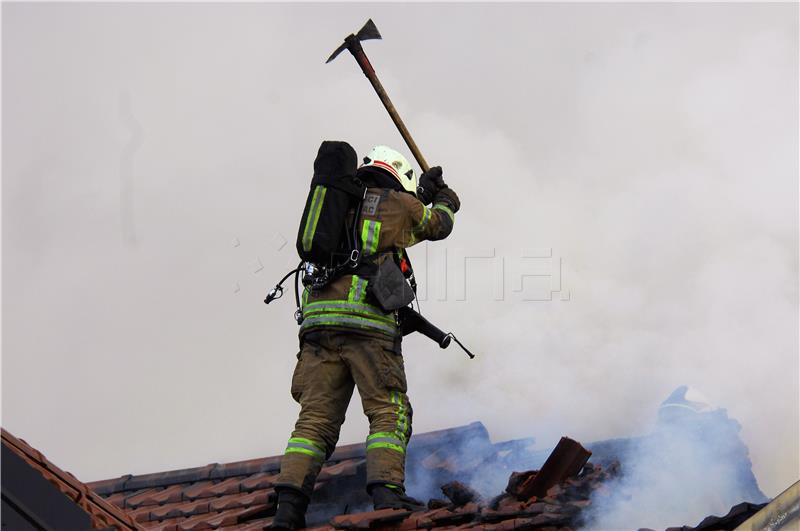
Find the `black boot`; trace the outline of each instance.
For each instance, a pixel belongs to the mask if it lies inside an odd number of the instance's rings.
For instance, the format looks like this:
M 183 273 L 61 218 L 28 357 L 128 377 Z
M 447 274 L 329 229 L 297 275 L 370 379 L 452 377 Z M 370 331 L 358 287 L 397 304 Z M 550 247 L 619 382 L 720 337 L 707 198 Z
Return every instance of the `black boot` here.
M 384 485 L 376 485 L 370 488 L 370 493 L 372 497 L 374 509 L 377 510 L 390 508 L 395 509 L 404 509 L 414 511 L 425 509 L 425 505 L 419 501 L 406 495 L 404 489 L 396 487 L 391 487 Z
M 276 531 L 294 531 L 306 527 L 305 515 L 309 502 L 309 498 L 304 494 L 298 490 L 291 488 L 283 487 L 278 489 L 277 510 L 272 524 L 269 529 Z

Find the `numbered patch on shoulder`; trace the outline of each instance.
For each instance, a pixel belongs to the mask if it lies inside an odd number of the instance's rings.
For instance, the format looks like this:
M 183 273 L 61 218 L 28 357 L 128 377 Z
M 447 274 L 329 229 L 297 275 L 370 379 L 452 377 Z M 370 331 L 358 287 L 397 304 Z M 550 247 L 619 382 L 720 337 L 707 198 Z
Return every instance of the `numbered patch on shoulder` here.
M 363 215 L 370 216 L 374 216 L 376 215 L 381 196 L 375 193 L 367 193 L 363 201 L 361 213 Z

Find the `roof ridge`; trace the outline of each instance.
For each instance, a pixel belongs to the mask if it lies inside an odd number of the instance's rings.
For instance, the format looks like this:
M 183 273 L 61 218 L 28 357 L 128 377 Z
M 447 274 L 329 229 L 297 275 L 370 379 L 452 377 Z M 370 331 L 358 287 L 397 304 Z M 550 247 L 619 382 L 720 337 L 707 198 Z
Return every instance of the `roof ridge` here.
M 105 500 L 97 493 L 70 473 L 63 470 L 52 463 L 45 456 L 22 439 L 17 438 L 4 428 L 0 428 L 2 443 L 40 473 L 46 479 L 56 486 L 58 490 L 67 496 L 90 516 L 93 525 L 105 527 L 113 527 L 123 530 L 131 530 L 136 531 L 144 529 L 135 523 L 133 519 L 123 511 Z

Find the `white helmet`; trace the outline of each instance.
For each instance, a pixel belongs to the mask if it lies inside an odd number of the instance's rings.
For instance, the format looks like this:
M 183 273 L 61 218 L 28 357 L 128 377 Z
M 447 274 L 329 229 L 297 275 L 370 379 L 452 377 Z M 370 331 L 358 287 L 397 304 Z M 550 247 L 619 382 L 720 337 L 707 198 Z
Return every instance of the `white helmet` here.
M 416 196 L 418 183 L 416 173 L 408 161 L 403 155 L 389 147 L 384 145 L 379 145 L 372 148 L 364 159 L 363 167 L 373 166 L 387 171 L 398 180 L 405 190 Z

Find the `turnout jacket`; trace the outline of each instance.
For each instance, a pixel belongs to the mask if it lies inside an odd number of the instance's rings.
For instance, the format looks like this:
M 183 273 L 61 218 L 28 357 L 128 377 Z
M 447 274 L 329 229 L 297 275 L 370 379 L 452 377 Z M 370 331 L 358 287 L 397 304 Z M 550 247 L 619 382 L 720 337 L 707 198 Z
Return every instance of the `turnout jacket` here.
M 454 213 L 448 205 L 447 194 L 437 195 L 431 207 L 425 205 L 409 193 L 392 189 L 370 187 L 367 191 L 357 218 L 357 224 L 362 256 L 381 255 L 375 258 L 377 263 L 387 259 L 393 259 L 393 255 L 421 241 L 445 239 L 451 232 L 454 222 Z M 368 289 L 370 280 L 355 274 L 344 274 L 317 291 L 306 287 L 303 293 L 301 305 L 303 316 L 300 332 L 301 337 L 310 330 L 333 329 L 352 331 L 368 335 L 394 338 L 399 333 L 395 312 L 383 312 Z

